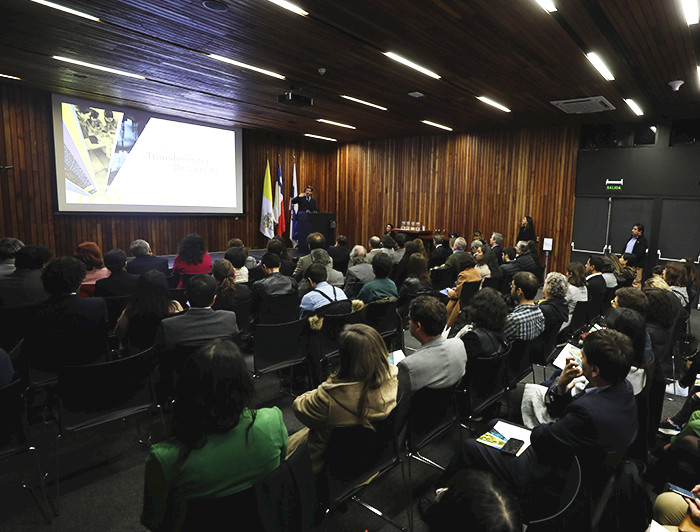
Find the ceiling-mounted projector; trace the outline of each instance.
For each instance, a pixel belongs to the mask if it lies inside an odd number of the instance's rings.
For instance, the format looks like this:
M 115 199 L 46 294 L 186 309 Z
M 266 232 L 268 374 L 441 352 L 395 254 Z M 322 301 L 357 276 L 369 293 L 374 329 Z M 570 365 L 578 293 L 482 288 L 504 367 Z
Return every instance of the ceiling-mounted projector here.
M 278 103 L 299 106 L 313 106 L 313 100 L 312 98 L 293 93 L 294 92 L 289 91 L 282 94 L 278 96 Z

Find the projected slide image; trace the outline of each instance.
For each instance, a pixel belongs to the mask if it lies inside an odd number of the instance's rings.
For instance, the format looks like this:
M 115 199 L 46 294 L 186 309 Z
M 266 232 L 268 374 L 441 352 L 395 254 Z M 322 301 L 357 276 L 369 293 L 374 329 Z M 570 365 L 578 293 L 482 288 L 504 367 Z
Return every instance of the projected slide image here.
M 142 111 L 106 107 L 54 95 L 54 129 L 57 163 L 57 193 L 59 210 L 89 212 L 126 212 L 243 213 L 240 129 L 228 130 L 150 115 Z

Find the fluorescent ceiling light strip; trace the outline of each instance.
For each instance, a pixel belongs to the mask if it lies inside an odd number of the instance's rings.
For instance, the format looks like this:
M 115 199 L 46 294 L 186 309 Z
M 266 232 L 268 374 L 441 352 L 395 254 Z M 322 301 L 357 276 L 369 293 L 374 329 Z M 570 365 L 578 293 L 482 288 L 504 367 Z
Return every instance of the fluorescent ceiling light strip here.
M 478 96 L 477 99 L 502 111 L 510 113 L 511 111 L 510 109 L 502 105 L 487 97 L 482 96 Z
M 337 142 L 337 139 L 311 134 L 306 133 L 304 136 L 314 138 L 328 141 Z
M 70 8 L 66 7 L 44 0 L 30 0 L 36 3 L 74 15 L 90 20 L 98 22 L 101 22 L 99 18 L 93 16 Z
M 345 128 L 352 129 L 356 129 L 356 127 L 354 126 L 349 125 L 325 119 L 317 119 L 317 121 L 323 123 L 332 125 Z
M 700 19 L 700 10 L 698 4 L 698 0 L 681 0 L 682 7 L 685 19 L 688 25 L 693 25 L 698 23 Z
M 394 60 L 418 71 L 435 79 L 441 79 L 440 75 L 409 60 L 392 52 L 384 52 L 384 55 Z
M 700 80 L 700 66 L 697 66 L 697 70 L 698 76 L 699 82 Z
M 116 74 L 128 77 L 145 80 L 146 78 L 140 75 L 135 74 L 123 71 L 89 63 L 60 56 L 51 56 L 57 60 L 90 68 L 98 70 Z
M 600 57 L 594 52 L 589 52 L 586 56 L 591 63 L 606 80 L 611 81 L 615 79 L 612 73 L 604 63 Z
M 21 80 L 21 78 L 19 77 L 14 76 L 0 73 L 0 77 L 5 78 L 17 80 Z
M 625 103 L 630 107 L 637 116 L 641 116 L 644 114 L 642 110 L 636 102 L 632 99 L 624 99 Z
M 536 0 L 537 3 L 546 11 L 552 13 L 550 12 L 555 12 L 558 10 L 557 9 L 551 0 Z
M 307 16 L 309 13 L 298 6 L 289 2 L 285 0 L 267 0 L 283 8 L 293 12 L 302 16 Z
M 442 129 L 449 131 L 453 131 L 453 129 L 447 126 L 437 123 L 426 120 L 422 120 L 421 122 L 427 125 Z
M 365 101 L 360 99 L 345 95 L 340 95 L 341 97 L 342 98 L 358 103 L 378 109 L 385 111 L 389 110 L 385 107 Z
M 285 80 L 285 76 L 276 73 L 268 70 L 263 69 L 227 58 L 219 55 L 213 54 L 206 54 L 210 57 L 216 60 L 230 64 L 238 67 L 255 71 L 275 78 Z

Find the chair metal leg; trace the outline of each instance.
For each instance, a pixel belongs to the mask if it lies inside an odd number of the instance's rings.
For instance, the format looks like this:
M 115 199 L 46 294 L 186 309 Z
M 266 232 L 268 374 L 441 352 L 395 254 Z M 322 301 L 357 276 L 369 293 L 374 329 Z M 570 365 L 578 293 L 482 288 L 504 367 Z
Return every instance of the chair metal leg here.
M 409 532 L 409 529 L 407 527 L 400 525 L 390 518 L 382 513 L 381 511 L 358 498 L 357 496 L 352 496 L 351 500 L 359 504 L 376 515 L 380 517 L 390 524 L 394 527 L 404 532 Z
M 63 435 L 59 432 L 56 437 L 55 442 L 55 469 L 56 473 L 55 480 L 56 488 L 55 505 L 53 506 L 55 515 L 58 516 L 60 513 L 59 501 L 60 499 L 60 476 L 59 472 L 58 451 L 58 441 Z
M 436 468 L 442 471 L 446 470 L 444 467 L 428 458 L 421 455 L 419 451 L 414 452 L 409 452 L 407 456 L 425 464 Z
M 27 489 L 30 493 L 45 519 L 48 525 L 52 523 L 52 513 L 57 513 L 50 499 L 47 494 L 45 480 L 46 475 L 42 470 L 38 452 L 35 447 L 30 446 L 28 449 L 29 454 L 33 454 L 35 458 L 41 492 L 44 500 L 43 504 L 39 499 L 34 488 L 23 479 L 22 484 L 23 489 Z

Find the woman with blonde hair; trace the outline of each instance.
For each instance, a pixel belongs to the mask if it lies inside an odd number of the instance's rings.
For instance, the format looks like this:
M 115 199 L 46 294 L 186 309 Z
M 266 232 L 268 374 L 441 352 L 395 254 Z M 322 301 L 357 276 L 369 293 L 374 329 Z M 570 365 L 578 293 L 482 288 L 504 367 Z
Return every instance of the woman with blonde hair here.
M 397 405 L 398 369 L 388 363 L 388 354 L 384 341 L 375 329 L 365 324 L 346 325 L 339 338 L 339 369 L 316 389 L 307 392 L 296 398 L 293 404 L 294 415 L 307 427 L 290 436 L 289 453 L 305 441 L 311 456 L 313 472 L 315 476 L 323 469 L 325 452 L 334 427 L 360 425 L 371 429 L 373 422 L 385 419 Z

